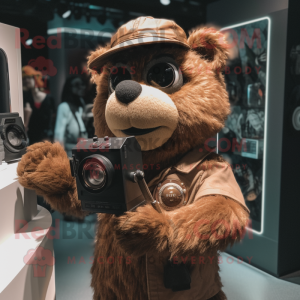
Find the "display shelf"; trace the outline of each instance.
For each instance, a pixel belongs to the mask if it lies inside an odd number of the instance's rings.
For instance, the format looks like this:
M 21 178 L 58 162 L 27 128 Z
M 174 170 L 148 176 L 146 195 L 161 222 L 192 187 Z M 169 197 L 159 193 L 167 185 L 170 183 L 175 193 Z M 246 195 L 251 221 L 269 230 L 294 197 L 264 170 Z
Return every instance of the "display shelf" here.
M 0 273 L 0 300 L 9 299 L 37 300 L 42 299 L 51 300 L 55 300 L 55 288 L 54 265 L 50 263 L 46 264 L 42 264 L 43 254 L 46 251 L 51 256 L 54 263 L 53 244 L 52 237 L 48 234 L 51 230 L 52 218 L 49 211 L 42 207 L 37 205 L 36 195 L 34 191 L 25 189 L 18 183 L 16 173 L 17 163 L 7 165 L 5 170 L 0 171 Z
M 16 231 L 16 227 L 18 224 L 18 222 L 29 222 L 37 213 L 37 204 L 36 195 L 34 191 L 29 190 L 22 187 L 17 180 L 17 176 L 16 171 L 18 163 L 7 164 L 5 169 L 0 172 L 0 245 L 13 235 Z
M 15 163 L 8 164 L 4 162 L 3 162 L 0 169 L 0 190 L 12 184 L 17 181 L 17 173 L 16 175 L 17 162 Z
M 300 285 L 280 279 L 279 279 L 264 272 L 248 263 L 248 262 L 252 263 L 253 257 L 248 257 L 247 260 L 242 261 L 240 256 L 239 259 L 225 253 L 222 253 L 219 259 L 221 280 L 224 286 L 223 289 L 229 300 L 241 300 L 239 299 L 247 300 L 264 300 L 268 299 L 277 300 L 298 300 L 300 293 Z

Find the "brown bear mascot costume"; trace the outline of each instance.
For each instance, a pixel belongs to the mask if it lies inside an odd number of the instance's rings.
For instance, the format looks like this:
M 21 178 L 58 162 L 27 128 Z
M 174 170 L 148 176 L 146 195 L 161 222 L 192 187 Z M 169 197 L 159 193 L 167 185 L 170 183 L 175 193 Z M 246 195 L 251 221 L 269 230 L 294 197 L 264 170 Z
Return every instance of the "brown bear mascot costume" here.
M 222 34 L 213 28 L 202 28 L 192 31 L 188 38 L 182 28 L 173 21 L 148 17 L 140 17 L 120 27 L 108 46 L 99 48 L 90 55 L 88 65 L 98 89 L 93 108 L 95 132 L 98 137 L 111 136 L 135 136 L 141 147 L 146 182 L 151 192 L 159 203 L 162 213 L 157 212 L 149 203 L 120 216 L 98 213 L 99 226 L 96 235 L 91 285 L 94 291 L 94 300 L 188 300 L 225 299 L 219 274 L 218 253 L 241 238 L 248 221 L 249 212 L 229 164 L 207 146 L 207 142 L 221 130 L 230 111 L 230 106 L 222 73 L 228 54 L 228 47 Z M 78 198 L 75 180 L 71 175 L 68 157 L 59 143 L 42 142 L 30 146 L 20 162 L 17 170 L 20 182 L 24 187 L 35 190 L 37 194 L 42 195 L 54 210 L 80 217 L 87 213 L 81 210 L 81 202 Z M 173 285 L 168 287 L 165 283 L 167 267 L 173 279 Z M 114 259 L 116 263 L 107 263 L 108 259 Z

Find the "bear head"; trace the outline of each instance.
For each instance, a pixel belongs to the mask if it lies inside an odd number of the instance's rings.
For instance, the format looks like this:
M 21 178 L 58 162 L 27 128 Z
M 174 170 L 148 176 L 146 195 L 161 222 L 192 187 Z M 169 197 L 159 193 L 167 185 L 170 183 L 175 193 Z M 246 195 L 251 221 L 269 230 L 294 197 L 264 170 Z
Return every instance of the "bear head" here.
M 134 135 L 141 146 L 144 164 L 156 164 L 167 165 L 190 150 L 203 144 L 221 130 L 230 111 L 230 105 L 222 71 L 225 66 L 228 55 L 228 48 L 223 35 L 215 29 L 203 27 L 191 31 L 186 42 L 188 47 L 167 43 L 142 44 L 125 48 L 121 51 L 109 56 L 101 68 L 90 68 L 92 79 L 97 86 L 97 94 L 93 106 L 95 133 L 98 137 L 109 136 L 117 136 L 122 137 Z M 93 51 L 88 59 L 88 64 L 111 49 L 111 44 Z

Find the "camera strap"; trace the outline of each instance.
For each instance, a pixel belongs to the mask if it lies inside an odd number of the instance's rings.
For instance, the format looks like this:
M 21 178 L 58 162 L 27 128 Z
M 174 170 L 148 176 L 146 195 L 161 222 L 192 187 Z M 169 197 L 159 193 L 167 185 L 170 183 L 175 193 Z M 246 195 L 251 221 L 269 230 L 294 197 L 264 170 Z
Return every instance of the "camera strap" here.
M 168 260 L 164 268 L 164 286 L 169 289 L 172 289 L 173 292 L 186 290 L 190 289 L 191 279 L 189 270 L 185 264 L 181 263 L 176 264 Z M 133 175 L 134 181 L 138 183 L 141 191 L 147 203 L 151 203 L 154 208 L 160 213 L 162 213 L 159 203 L 153 198 L 151 193 L 144 178 L 144 173 L 138 169 Z
M 153 207 L 155 209 L 160 213 L 162 213 L 161 209 L 157 201 L 153 198 L 151 193 L 144 178 L 144 172 L 137 170 L 134 174 L 135 177 L 134 177 L 139 186 L 140 189 L 147 203 L 150 203 Z
M 174 292 L 186 290 L 190 289 L 191 279 L 190 272 L 187 265 L 181 262 L 176 264 L 170 260 L 168 260 L 167 263 L 164 268 L 164 284 L 165 288 L 170 289 Z

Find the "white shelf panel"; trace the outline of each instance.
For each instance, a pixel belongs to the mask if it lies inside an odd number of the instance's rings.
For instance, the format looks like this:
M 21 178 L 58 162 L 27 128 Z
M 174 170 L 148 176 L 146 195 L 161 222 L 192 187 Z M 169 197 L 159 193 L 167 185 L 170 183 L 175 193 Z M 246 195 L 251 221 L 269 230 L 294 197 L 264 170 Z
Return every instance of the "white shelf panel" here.
M 25 257 L 30 258 L 38 257 L 39 252 L 36 250 L 41 247 L 50 251 L 54 258 L 53 247 L 53 242 L 50 235 L 47 236 L 52 224 L 52 217 L 49 211 L 42 207 L 37 205 L 37 200 L 35 192 L 22 187 L 17 180 L 16 170 L 18 162 L 4 166 L 6 168 L 0 168 L 0 267 L 0 300 L 14 299 L 31 300 L 41 300 L 39 299 L 51 300 L 55 300 L 55 278 L 54 265 L 48 265 L 44 266 L 31 264 L 26 261 Z
M 32 220 L 17 233 L 13 235 L 0 245 L 0 263 L 1 267 L 0 272 L 0 300 L 8 299 L 7 295 L 12 299 L 36 300 L 43 299 L 55 300 L 55 289 L 54 266 L 48 265 L 42 266 L 29 264 L 25 257 L 30 258 L 36 254 L 36 250 L 42 247 L 51 251 L 51 255 L 54 256 L 52 239 L 47 236 L 52 223 L 52 217 L 48 210 L 38 205 L 38 213 Z M 45 271 L 41 273 L 35 272 L 38 267 Z M 21 297 L 18 295 L 22 290 Z

